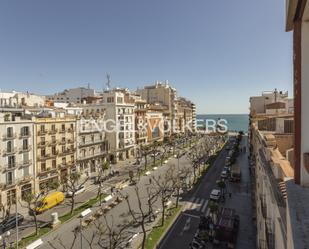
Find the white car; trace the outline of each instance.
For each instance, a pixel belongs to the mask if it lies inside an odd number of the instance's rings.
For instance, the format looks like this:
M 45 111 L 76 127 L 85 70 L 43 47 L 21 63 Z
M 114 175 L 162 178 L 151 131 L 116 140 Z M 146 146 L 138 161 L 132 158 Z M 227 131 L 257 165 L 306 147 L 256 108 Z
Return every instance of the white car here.
M 225 170 L 223 170 L 221 174 L 221 178 L 224 179 L 226 179 L 228 176 L 228 172 Z
M 217 189 L 213 189 L 210 195 L 210 200 L 217 201 L 219 200 L 221 195 L 221 191 Z
M 75 196 L 85 191 L 85 186 L 83 185 L 81 186 L 80 187 L 75 193 Z M 72 191 L 68 191 L 66 194 L 67 197 L 72 197 L 73 193 Z

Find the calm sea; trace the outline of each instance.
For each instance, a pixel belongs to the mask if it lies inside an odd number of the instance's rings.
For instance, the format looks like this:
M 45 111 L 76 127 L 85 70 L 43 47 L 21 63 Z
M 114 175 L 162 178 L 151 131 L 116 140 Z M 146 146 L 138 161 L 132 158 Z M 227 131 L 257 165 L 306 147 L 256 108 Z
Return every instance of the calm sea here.
M 212 119 L 214 120 L 223 119 L 227 120 L 227 124 L 229 132 L 230 131 L 241 131 L 248 132 L 249 118 L 248 114 L 210 114 L 208 115 L 197 115 L 197 119 L 205 120 L 206 119 Z

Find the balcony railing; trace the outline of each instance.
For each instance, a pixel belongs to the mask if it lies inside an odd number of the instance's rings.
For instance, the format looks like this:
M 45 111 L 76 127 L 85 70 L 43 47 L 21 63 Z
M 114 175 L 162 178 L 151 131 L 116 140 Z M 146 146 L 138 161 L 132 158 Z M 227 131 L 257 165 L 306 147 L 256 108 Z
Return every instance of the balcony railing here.
M 52 129 L 48 131 L 48 134 L 52 135 L 57 133 L 58 130 L 56 129 Z
M 15 162 L 13 163 L 8 163 L 4 165 L 4 167 L 0 168 L 5 171 L 15 170 L 17 166 L 17 163 Z
M 13 148 L 8 148 L 5 150 L 3 150 L 3 155 L 5 156 L 9 155 L 14 154 L 17 152 L 17 147 L 11 147 Z
M 106 141 L 104 140 L 93 140 L 95 141 L 90 141 L 80 142 L 79 145 L 81 147 L 89 146 L 103 143 Z
M 69 168 L 67 167 L 72 167 L 74 164 L 74 162 L 70 161 L 69 162 L 65 162 L 58 165 L 58 168 L 60 169 Z
M 7 188 L 9 188 L 15 185 L 16 185 L 16 183 L 15 179 L 11 179 L 13 180 L 7 180 L 4 187 Z
M 11 140 L 16 138 L 17 137 L 16 133 L 7 133 L 3 135 L 3 140 Z
M 44 147 L 48 146 L 48 143 L 45 141 L 42 141 L 38 142 L 37 146 L 40 147 Z
M 39 136 L 42 136 L 47 134 L 48 133 L 47 130 L 40 130 L 37 132 Z
M 32 160 L 30 159 L 28 160 L 26 160 L 19 163 L 19 167 L 26 167 L 31 165 L 32 164 Z
M 73 149 L 66 149 L 65 151 L 61 151 L 59 152 L 59 156 L 65 156 L 71 154 L 73 154 L 74 153 L 76 149 L 75 148 Z
M 268 220 L 267 222 L 266 220 L 265 225 L 265 232 L 267 248 L 270 249 L 274 249 L 275 247 L 275 243 L 274 234 L 272 230 L 271 225 Z
M 27 152 L 31 150 L 32 148 L 32 146 L 30 145 L 26 146 L 21 146 L 19 149 L 19 150 L 22 154 L 22 152 Z
M 27 138 L 31 136 L 31 132 L 22 132 L 21 134 L 20 132 L 19 138 Z
M 44 155 L 39 155 L 37 158 L 39 161 L 44 160 L 50 159 L 51 157 L 51 155 L 50 154 L 46 154 Z
M 60 128 L 59 133 L 65 133 L 66 131 L 66 129 L 61 129 Z
M 66 131 L 69 133 L 73 133 L 74 131 L 74 129 L 72 128 L 68 128 Z

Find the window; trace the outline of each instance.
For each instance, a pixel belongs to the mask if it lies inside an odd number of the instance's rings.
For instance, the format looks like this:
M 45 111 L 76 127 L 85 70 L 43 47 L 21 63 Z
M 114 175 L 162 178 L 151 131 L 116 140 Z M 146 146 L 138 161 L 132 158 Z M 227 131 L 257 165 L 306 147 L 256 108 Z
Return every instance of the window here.
M 55 169 L 56 169 L 56 160 L 54 158 L 52 161 L 52 168 Z
M 74 124 L 71 124 L 70 127 L 73 131 L 74 128 Z
M 117 97 L 117 103 L 123 103 L 123 98 L 121 97 Z
M 52 151 L 52 155 L 56 155 L 56 147 L 54 146 L 52 146 L 51 151 Z
M 14 168 L 15 166 L 15 156 L 8 156 L 8 168 Z
M 13 127 L 8 127 L 7 130 L 7 137 L 12 138 L 13 136 Z
M 27 126 L 23 127 L 21 129 L 21 135 L 24 136 L 28 136 L 30 134 L 29 129 L 29 127 Z
M 55 125 L 54 123 L 51 127 L 51 130 L 54 131 L 56 130 Z
M 23 139 L 23 150 L 27 150 L 29 147 L 28 143 L 28 139 Z
M 13 142 L 12 141 L 8 141 L 7 144 L 7 152 L 13 152 Z
M 46 154 L 45 148 L 42 148 L 41 151 L 41 155 L 43 158 Z
M 94 135 L 91 135 L 91 141 L 94 142 Z
M 62 152 L 65 152 L 66 147 L 64 146 L 62 146 Z
M 42 133 L 45 132 L 45 125 L 40 125 L 40 130 Z
M 55 143 L 56 141 L 56 137 L 54 136 L 52 136 L 52 143 Z
M 82 143 L 85 144 L 85 137 L 82 137 Z
M 64 130 L 65 132 L 65 124 L 62 124 L 61 128 L 63 132 Z
M 43 162 L 41 164 L 41 172 L 47 171 L 46 170 L 46 164 L 47 163 Z

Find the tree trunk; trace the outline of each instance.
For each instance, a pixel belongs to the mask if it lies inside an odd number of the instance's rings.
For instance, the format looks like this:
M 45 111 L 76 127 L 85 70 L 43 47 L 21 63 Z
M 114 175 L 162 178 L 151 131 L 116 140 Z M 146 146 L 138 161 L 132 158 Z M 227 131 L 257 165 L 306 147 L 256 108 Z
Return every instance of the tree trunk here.
M 165 220 L 165 202 L 163 198 L 162 200 L 162 215 L 161 222 L 161 226 L 164 226 Z
M 143 218 L 141 224 L 143 235 L 142 245 L 141 248 L 144 249 L 145 248 L 146 236 L 146 232 L 144 217 Z
M 176 208 L 178 208 L 179 203 L 180 189 L 181 188 L 177 187 L 177 191 L 176 204 Z
M 75 193 L 73 193 L 71 199 L 71 207 L 70 214 L 72 215 L 74 210 L 75 202 Z
M 38 224 L 36 215 L 36 211 L 34 209 L 33 212 L 32 211 L 34 218 L 35 228 L 35 232 L 37 236 L 38 234 Z
M 145 165 L 144 166 L 146 171 L 147 167 L 147 153 L 144 158 L 145 160 Z

